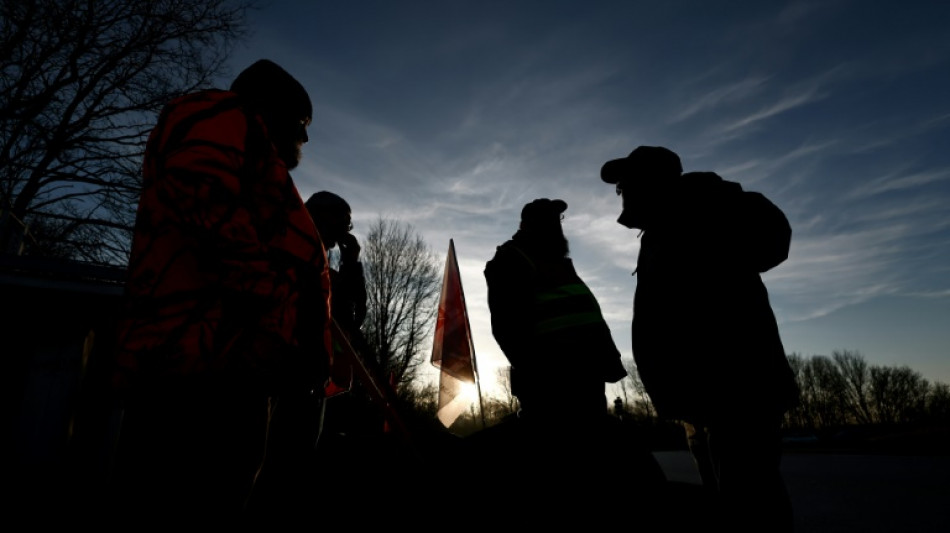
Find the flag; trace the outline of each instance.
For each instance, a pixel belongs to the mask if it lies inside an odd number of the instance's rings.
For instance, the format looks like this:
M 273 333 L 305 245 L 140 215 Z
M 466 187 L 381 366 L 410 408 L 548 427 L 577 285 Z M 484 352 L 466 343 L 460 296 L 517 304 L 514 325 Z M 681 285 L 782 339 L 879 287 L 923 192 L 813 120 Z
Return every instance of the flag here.
M 450 239 L 449 248 L 445 266 L 432 352 L 431 363 L 440 370 L 438 417 L 445 427 L 449 427 L 465 409 L 469 407 L 478 392 L 474 351 L 471 332 L 453 240 Z

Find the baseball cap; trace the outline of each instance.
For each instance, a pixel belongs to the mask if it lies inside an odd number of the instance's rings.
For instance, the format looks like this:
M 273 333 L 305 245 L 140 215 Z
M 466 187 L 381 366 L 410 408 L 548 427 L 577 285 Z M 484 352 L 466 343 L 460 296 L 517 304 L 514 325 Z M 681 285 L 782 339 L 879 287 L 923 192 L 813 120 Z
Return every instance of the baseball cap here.
M 682 166 L 678 155 L 665 147 L 653 146 L 640 146 L 635 149 L 625 158 L 614 159 L 607 162 L 601 167 L 601 179 L 606 183 L 615 184 L 625 179 L 651 175 L 678 175 L 682 173 Z
M 524 205 L 521 214 L 521 219 L 522 223 L 535 224 L 550 222 L 560 222 L 560 216 L 567 208 L 567 203 L 562 200 L 558 199 L 538 198 Z

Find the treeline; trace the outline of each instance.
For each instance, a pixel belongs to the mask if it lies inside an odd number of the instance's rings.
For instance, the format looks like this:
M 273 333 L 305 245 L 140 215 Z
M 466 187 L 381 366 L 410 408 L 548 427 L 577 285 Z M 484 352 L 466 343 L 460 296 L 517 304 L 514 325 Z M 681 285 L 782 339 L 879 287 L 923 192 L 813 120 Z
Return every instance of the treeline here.
M 796 432 L 813 433 L 850 426 L 884 425 L 888 426 L 921 425 L 950 425 L 950 384 L 925 380 L 921 374 L 906 366 L 889 366 L 869 365 L 857 351 L 833 351 L 831 356 L 820 355 L 806 356 L 791 354 L 788 359 L 801 391 L 801 405 L 786 414 L 785 429 Z M 634 421 L 652 425 L 658 422 L 655 410 L 638 377 L 635 367 L 630 366 L 630 376 L 618 384 L 619 395 L 611 399 L 611 411 L 618 416 Z M 517 412 L 517 400 L 509 396 L 505 398 L 488 397 L 482 399 L 485 426 L 490 426 Z M 460 418 L 451 429 L 455 433 L 466 434 L 479 430 L 483 423 L 476 404 L 471 410 Z M 434 413 L 437 394 L 429 390 L 415 397 L 416 406 L 423 411 Z
M 808 357 L 792 354 L 788 358 L 801 390 L 802 400 L 800 406 L 786 415 L 786 426 L 790 428 L 819 430 L 830 427 L 875 424 L 886 425 L 950 423 L 950 385 L 926 380 L 917 372 L 906 366 L 887 366 L 869 365 L 859 353 L 846 350 L 834 352 L 831 356 L 816 355 Z

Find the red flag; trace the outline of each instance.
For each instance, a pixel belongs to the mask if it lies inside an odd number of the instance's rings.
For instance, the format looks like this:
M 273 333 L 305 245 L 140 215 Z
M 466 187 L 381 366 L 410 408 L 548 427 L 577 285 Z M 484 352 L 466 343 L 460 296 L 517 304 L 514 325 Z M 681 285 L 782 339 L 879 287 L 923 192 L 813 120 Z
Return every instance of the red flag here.
M 445 427 L 451 426 L 457 418 L 474 401 L 477 391 L 477 383 L 474 352 L 471 332 L 453 240 L 450 239 L 448 255 L 446 260 L 431 360 L 432 364 L 441 370 L 440 375 L 438 417 Z

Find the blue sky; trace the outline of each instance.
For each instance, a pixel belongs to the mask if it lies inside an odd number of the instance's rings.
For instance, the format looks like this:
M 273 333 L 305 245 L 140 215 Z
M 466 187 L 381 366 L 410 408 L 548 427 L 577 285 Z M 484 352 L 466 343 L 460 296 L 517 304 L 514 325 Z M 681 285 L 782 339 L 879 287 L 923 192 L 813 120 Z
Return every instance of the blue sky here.
M 251 14 L 252 37 L 235 51 L 230 64 L 233 74 L 261 57 L 281 63 L 309 89 L 315 111 L 304 159 L 294 176 L 302 197 L 323 189 L 339 193 L 351 203 L 358 238 L 378 216 L 410 223 L 442 261 L 453 238 L 458 256 L 484 391 L 490 389 L 496 368 L 507 364 L 491 335 L 483 269 L 497 247 L 516 231 L 522 205 L 538 197 L 561 198 L 569 204 L 564 225 L 576 268 L 598 298 L 624 357 L 630 360 L 630 324 L 638 235 L 616 223 L 621 199 L 598 176 L 603 161 L 626 155 L 638 145 L 663 145 L 679 153 L 686 171 L 711 171 L 768 196 L 785 211 L 794 229 L 790 259 L 764 276 L 788 353 L 812 356 L 847 350 L 861 354 L 871 365 L 908 366 L 929 380 L 950 383 L 950 30 L 950 3 L 939 1 L 871 2 L 840 0 L 806 2 L 468 1 L 276 1 Z

